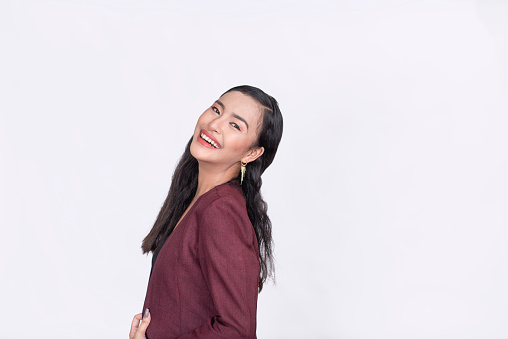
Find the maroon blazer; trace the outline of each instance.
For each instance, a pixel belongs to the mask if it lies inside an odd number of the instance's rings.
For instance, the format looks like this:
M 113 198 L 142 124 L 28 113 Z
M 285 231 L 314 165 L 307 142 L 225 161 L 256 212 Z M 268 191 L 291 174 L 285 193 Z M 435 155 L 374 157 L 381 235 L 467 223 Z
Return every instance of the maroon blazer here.
M 157 256 L 149 281 L 143 309 L 150 308 L 151 320 L 146 333 L 147 339 L 234 338 L 256 338 L 256 320 L 258 285 L 258 278 L 260 270 L 257 239 L 247 213 L 245 200 L 239 183 L 234 180 L 215 187 L 199 197 L 166 241 Z

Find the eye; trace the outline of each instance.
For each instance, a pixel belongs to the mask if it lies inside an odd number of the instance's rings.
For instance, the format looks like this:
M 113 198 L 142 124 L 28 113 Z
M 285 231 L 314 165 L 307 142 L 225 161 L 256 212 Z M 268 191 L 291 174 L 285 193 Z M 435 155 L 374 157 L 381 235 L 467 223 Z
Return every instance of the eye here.
M 212 106 L 212 110 L 218 114 L 220 114 L 220 111 L 218 110 L 219 109 L 214 106 Z
M 238 126 L 236 123 L 231 123 L 232 126 L 237 129 L 240 130 L 239 124 Z

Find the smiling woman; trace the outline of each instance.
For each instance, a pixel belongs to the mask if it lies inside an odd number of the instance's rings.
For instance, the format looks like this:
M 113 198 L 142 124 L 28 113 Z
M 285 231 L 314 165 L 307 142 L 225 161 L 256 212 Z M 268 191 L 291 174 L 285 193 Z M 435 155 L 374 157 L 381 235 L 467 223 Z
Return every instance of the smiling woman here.
M 227 91 L 199 116 L 192 138 L 189 141 L 173 175 L 170 190 L 152 229 L 143 241 L 142 248 L 145 253 L 152 252 L 152 267 L 142 314 L 136 314 L 131 325 L 130 338 L 256 338 L 257 295 L 261 290 L 266 279 L 273 275 L 271 223 L 267 213 L 267 205 L 261 195 L 261 176 L 274 159 L 282 135 L 283 119 L 276 100 L 259 89 L 251 86 L 238 86 Z

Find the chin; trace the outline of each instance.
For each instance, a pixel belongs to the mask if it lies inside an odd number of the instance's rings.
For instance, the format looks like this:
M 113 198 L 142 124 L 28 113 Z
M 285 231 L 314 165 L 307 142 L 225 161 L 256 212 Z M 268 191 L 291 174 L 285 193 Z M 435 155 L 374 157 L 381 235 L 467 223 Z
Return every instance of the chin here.
M 195 151 L 198 149 L 199 145 L 197 145 L 197 142 L 194 137 L 190 145 L 190 152 L 193 157 L 196 158 L 197 154 L 195 154 L 200 152 Z
M 193 157 L 197 160 L 200 161 L 204 161 L 208 160 L 208 154 L 204 154 L 203 151 L 207 151 L 201 147 L 198 143 L 194 138 L 190 146 L 190 152 Z

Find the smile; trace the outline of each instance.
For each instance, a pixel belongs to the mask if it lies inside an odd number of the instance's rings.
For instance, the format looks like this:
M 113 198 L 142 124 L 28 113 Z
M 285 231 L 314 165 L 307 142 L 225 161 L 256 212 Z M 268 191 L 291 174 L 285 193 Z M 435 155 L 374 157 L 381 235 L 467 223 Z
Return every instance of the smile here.
M 220 145 L 213 136 L 207 135 L 206 131 L 202 130 L 201 129 L 200 137 L 199 135 L 198 141 L 204 145 L 210 147 L 210 146 L 216 149 L 220 148 Z

